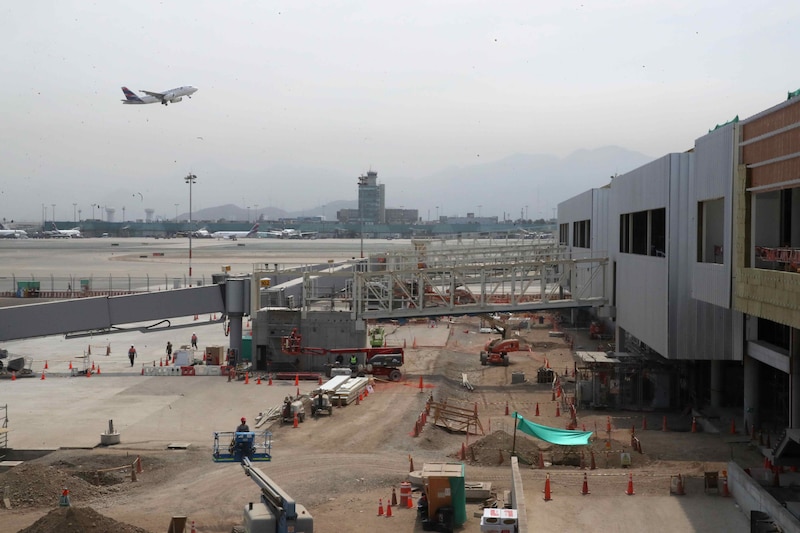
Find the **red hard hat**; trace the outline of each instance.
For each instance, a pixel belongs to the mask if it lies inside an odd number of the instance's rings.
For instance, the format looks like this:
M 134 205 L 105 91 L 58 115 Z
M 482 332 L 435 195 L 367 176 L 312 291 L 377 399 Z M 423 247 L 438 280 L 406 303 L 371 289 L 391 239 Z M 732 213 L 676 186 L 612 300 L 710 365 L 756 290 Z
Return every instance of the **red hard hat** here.
M 246 422 L 246 418 L 244 417 L 242 417 L 241 420 L 242 423 Z

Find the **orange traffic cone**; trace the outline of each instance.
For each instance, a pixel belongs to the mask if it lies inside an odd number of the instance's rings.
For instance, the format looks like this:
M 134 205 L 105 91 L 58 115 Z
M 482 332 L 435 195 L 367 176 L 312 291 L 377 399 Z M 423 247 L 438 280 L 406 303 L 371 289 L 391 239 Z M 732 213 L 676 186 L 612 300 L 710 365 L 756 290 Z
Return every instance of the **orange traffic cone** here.
M 413 507 L 413 499 L 411 493 L 409 493 L 407 499 L 407 507 L 408 509 L 412 509 Z
M 424 388 L 423 377 L 424 376 L 420 376 L 419 379 L 419 392 L 422 393 Z
M 48 361 L 46 360 L 45 362 L 44 369 L 48 369 L 49 368 L 48 365 Z
M 509 406 L 508 401 L 506 401 L 505 408 L 505 415 L 508 416 L 509 414 Z
M 16 372 L 14 371 L 12 371 L 12 375 L 11 380 L 14 381 L 16 380 Z
M 91 369 L 87 369 L 86 373 L 86 377 L 88 378 L 91 377 L 92 370 Z
M 540 451 L 539 453 L 538 466 L 540 469 L 544 469 L 545 467 L 544 461 L 543 452 Z
M 691 431 L 692 433 L 696 433 L 697 431 L 697 426 L 696 417 L 693 417 L 692 420 Z
M 535 411 L 535 416 L 540 416 L 539 404 L 537 401 Z
M 391 502 L 392 505 L 397 506 L 397 498 L 396 491 L 394 487 L 392 487 L 392 491 Z
M 583 484 L 581 493 L 582 495 L 586 495 L 590 494 L 588 487 L 588 481 L 587 476 L 588 475 L 584 474 Z
M 549 474 L 547 474 L 544 491 L 544 501 L 550 501 L 551 499 L 551 487 Z
M 634 490 L 632 477 L 632 473 L 630 473 L 629 476 L 628 487 L 627 485 L 626 495 L 633 495 L 635 494 Z
M 41 374 L 41 380 L 45 380 L 45 374 L 44 369 Z
M 461 451 L 460 452 L 459 458 L 461 461 L 465 461 L 466 459 L 466 450 L 465 445 L 462 441 Z
M 299 423 L 297 414 L 295 412 L 293 419 L 293 428 L 295 428 L 299 427 Z
M 392 517 L 392 505 L 391 503 L 387 501 L 387 506 L 386 515 L 384 515 L 388 518 Z
M 257 377 L 257 383 L 255 384 L 260 385 L 261 383 L 261 377 L 259 374 Z
M 556 417 L 560 417 L 560 408 L 558 404 L 556 404 L 556 410 L 555 415 Z
M 69 365 L 69 369 L 72 370 L 73 368 L 72 362 L 70 360 Z
M 322 379 L 321 374 L 318 378 L 318 385 L 322 385 Z
M 379 505 L 378 512 L 378 516 L 384 516 L 384 511 L 382 501 L 382 499 L 379 499 Z
M 197 533 L 197 531 L 195 525 L 195 521 L 192 521 L 191 524 L 191 528 L 190 533 Z
M 412 345 L 412 348 L 416 349 L 418 347 L 416 337 L 414 337 Z
M 161 357 L 159 360 L 159 367 L 163 367 L 163 361 Z
M 144 365 L 143 363 L 141 371 L 141 375 L 144 375 Z
M 606 426 L 607 432 L 611 432 L 611 425 L 610 416 L 607 416 L 607 424 Z
M 414 470 L 414 464 L 412 456 L 409 454 L 408 458 L 409 460 L 409 472 L 413 472 Z
M 249 372 L 246 372 L 245 375 L 245 379 L 244 383 L 245 385 L 249 384 Z
M 299 384 L 299 374 L 296 373 L 294 383 L 295 386 L 298 386 Z
M 101 373 L 100 366 L 98 363 L 97 368 L 97 374 L 100 375 Z
M 272 376 L 273 375 L 269 374 L 268 382 L 268 386 L 269 386 L 273 385 Z
M 92 363 L 91 370 L 94 371 L 95 371 L 95 365 L 94 360 Z

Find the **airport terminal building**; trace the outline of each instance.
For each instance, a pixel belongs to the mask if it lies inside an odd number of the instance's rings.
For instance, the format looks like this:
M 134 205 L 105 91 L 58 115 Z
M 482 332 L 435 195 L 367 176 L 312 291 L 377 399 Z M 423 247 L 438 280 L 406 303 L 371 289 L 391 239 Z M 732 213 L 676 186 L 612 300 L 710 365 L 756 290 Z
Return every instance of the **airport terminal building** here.
M 650 360 L 649 372 L 620 373 L 618 407 L 633 403 L 642 408 L 690 407 L 712 413 L 728 408 L 751 427 L 774 431 L 800 427 L 800 189 L 800 97 L 792 93 L 786 101 L 744 120 L 735 119 L 698 138 L 688 152 L 669 154 L 623 175 L 615 176 L 608 185 L 579 194 L 558 205 L 559 239 L 573 257 L 606 256 L 609 262 L 602 280 L 586 272 L 577 278 L 595 294 L 607 296 L 609 307 L 595 319 L 614 335 L 617 352 Z M 624 388 L 630 377 L 636 384 Z

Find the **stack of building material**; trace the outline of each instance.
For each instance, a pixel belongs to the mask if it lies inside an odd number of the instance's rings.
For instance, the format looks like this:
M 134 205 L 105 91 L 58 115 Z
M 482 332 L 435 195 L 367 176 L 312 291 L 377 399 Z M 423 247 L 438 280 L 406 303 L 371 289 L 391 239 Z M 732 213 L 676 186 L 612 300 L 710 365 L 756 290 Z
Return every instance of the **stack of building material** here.
M 340 388 L 348 381 L 351 379 L 349 375 L 345 376 L 335 376 L 321 385 L 319 388 L 314 391 L 315 394 L 320 392 L 326 394 L 331 394 L 336 392 Z
M 368 378 L 364 377 L 347 378 L 347 381 L 341 385 L 331 397 L 332 405 L 347 405 L 356 401 L 360 394 L 362 394 L 366 388 L 368 383 Z

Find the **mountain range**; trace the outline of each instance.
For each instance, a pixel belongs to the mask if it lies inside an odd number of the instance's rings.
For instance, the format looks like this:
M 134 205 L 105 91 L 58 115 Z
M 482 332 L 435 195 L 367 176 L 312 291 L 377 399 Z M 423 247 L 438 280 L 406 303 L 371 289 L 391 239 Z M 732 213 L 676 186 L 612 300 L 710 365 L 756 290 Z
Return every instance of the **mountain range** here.
M 565 157 L 543 154 L 514 154 L 499 160 L 467 166 L 451 167 L 427 176 L 416 178 L 382 177 L 379 171 L 378 182 L 386 185 L 386 208 L 418 209 L 421 220 L 432 220 L 439 216 L 466 216 L 468 212 L 480 217 L 496 216 L 501 220 L 551 218 L 558 203 L 592 188 L 597 188 L 608 184 L 612 176 L 625 173 L 653 160 L 650 156 L 615 146 L 578 150 Z M 193 212 L 193 220 L 256 220 L 261 216 L 268 220 L 309 216 L 321 216 L 328 220 L 335 220 L 338 209 L 358 208 L 356 179 L 334 171 L 283 165 L 264 170 L 264 174 L 282 176 L 282 182 L 301 187 L 304 182 L 327 183 L 334 187 L 313 187 L 315 196 L 326 195 L 332 199 L 311 208 L 296 210 L 267 205 L 256 209 L 230 204 L 206 207 Z M 180 219 L 189 218 L 185 212 Z

